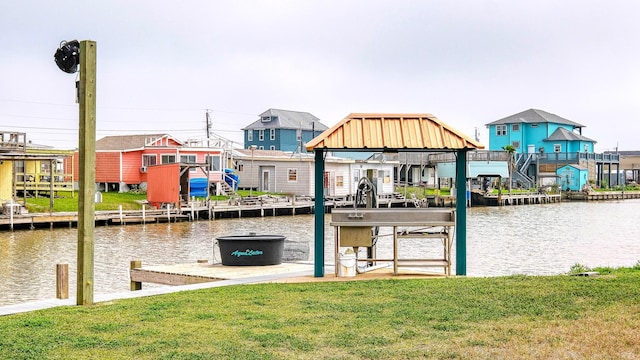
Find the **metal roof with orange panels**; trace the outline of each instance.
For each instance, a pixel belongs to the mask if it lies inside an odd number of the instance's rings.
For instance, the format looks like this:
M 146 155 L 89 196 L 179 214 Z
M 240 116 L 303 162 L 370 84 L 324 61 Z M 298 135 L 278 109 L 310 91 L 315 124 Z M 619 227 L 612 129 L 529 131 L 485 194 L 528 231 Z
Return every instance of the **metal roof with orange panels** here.
M 403 151 L 446 150 L 471 149 L 484 149 L 484 146 L 430 114 L 397 114 L 353 113 L 309 142 L 305 147 L 309 151 L 316 149 L 347 150 L 356 150 L 381 151 L 397 149 Z

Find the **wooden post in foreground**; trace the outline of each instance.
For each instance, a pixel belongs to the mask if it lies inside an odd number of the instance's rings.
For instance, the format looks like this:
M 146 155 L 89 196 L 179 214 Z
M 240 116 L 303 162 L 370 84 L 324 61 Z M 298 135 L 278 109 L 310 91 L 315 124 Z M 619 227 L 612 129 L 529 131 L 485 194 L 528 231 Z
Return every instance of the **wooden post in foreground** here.
M 56 299 L 68 299 L 68 284 L 69 286 L 68 277 L 68 264 L 56 264 Z
M 131 281 L 130 284 L 130 290 L 132 291 L 141 290 L 142 288 L 142 282 Z M 130 270 L 137 269 L 142 267 L 142 261 L 140 260 L 133 260 L 131 261 L 130 262 Z
M 96 125 L 96 64 L 97 44 L 93 41 L 86 40 L 80 42 L 80 75 L 79 88 L 80 92 L 79 103 L 79 187 L 78 209 L 77 292 L 76 305 L 92 305 L 94 292 L 94 238 L 95 216 L 95 159 Z

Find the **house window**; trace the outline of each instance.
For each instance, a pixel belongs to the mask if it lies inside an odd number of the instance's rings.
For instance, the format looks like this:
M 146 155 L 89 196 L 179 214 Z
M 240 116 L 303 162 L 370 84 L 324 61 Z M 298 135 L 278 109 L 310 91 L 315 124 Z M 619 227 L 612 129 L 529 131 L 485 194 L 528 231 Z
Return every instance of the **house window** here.
M 288 170 L 288 181 L 291 182 L 297 182 L 297 169 L 295 168 L 291 168 L 289 169 Z
M 25 162 L 22 160 L 15 160 L 14 163 L 16 175 L 16 181 L 23 182 L 25 179 L 24 173 L 25 169 Z
M 194 164 L 197 162 L 196 159 L 196 155 L 180 155 L 180 161 L 181 163 L 190 164 Z M 191 167 L 189 171 L 191 172 L 195 172 L 197 170 L 195 167 Z
M 176 161 L 176 155 L 172 155 L 164 154 L 165 155 L 161 155 L 161 164 L 166 164 L 175 163 Z
M 40 172 L 43 173 L 49 173 L 50 171 L 50 163 L 46 161 L 42 161 L 41 163 L 40 161 Z
M 520 141 L 513 141 L 512 144 L 513 148 L 517 149 L 520 148 Z
M 260 150 L 264 150 L 264 146 L 259 146 L 258 149 Z
M 247 133 L 247 141 L 249 141 L 249 142 L 253 141 L 253 130 L 248 130 Z
M 512 131 L 520 131 L 520 124 L 512 124 Z
M 271 117 L 269 116 L 263 116 L 261 119 L 262 122 L 269 122 L 271 121 Z
M 301 129 L 297 129 L 296 132 L 296 141 L 298 141 L 298 142 L 302 140 L 302 131 Z
M 507 125 L 496 125 L 496 135 L 499 136 L 503 136 L 507 134 Z
M 588 145 L 586 143 L 584 146 L 584 152 L 587 153 L 588 153 L 589 149 Z
M 275 146 L 273 145 L 271 145 L 270 148 L 270 150 L 276 150 Z
M 259 141 L 264 141 L 264 129 L 259 129 L 261 130 L 258 130 L 259 137 Z
M 180 155 L 180 162 L 183 163 L 191 164 L 196 163 L 196 155 Z
M 276 136 L 276 129 L 272 129 L 274 128 L 270 129 L 270 140 L 275 140 Z
M 209 170 L 212 171 L 219 171 L 221 170 L 221 166 L 220 161 L 221 163 L 221 157 L 218 155 L 207 155 L 206 160 L 206 161 L 209 166 Z
M 355 169 L 353 172 L 353 183 L 356 184 L 357 184 L 360 178 L 360 170 Z
M 344 177 L 342 176 L 336 176 L 336 187 L 338 187 L 342 188 L 344 185 Z
M 385 184 L 389 184 L 391 181 L 390 171 L 384 171 L 383 176 L 384 176 L 383 181 Z
M 153 154 L 154 155 L 142 155 L 142 166 L 149 166 L 156 165 L 157 163 L 157 155 Z
M 558 153 L 561 152 L 561 144 L 554 144 L 554 152 Z

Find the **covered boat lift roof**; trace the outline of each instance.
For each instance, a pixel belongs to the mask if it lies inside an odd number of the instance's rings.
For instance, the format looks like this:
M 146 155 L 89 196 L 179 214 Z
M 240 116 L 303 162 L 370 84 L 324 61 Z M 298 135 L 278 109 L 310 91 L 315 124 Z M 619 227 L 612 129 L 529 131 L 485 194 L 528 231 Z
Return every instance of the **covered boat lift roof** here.
M 315 194 L 314 277 L 324 277 L 324 203 L 323 192 L 324 154 L 329 151 L 420 152 L 444 152 L 448 151 L 456 153 L 456 198 L 466 199 L 466 153 L 471 150 L 484 149 L 484 146 L 430 114 L 374 113 L 352 113 L 308 143 L 306 149 L 315 153 Z M 466 275 L 466 201 L 456 201 L 456 275 Z

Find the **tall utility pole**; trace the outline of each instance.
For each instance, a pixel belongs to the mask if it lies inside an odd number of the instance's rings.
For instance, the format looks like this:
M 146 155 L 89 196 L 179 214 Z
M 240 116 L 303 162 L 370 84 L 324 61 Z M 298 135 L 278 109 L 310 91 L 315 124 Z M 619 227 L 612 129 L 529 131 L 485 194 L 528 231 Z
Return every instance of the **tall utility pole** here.
M 78 215 L 77 294 L 76 301 L 77 305 L 93 305 L 94 285 L 94 238 L 95 216 L 95 153 L 96 131 L 96 55 L 97 45 L 95 41 L 80 41 L 79 126 L 79 182 Z
M 211 126 L 210 115 L 211 110 L 207 109 L 206 112 L 206 130 L 207 142 L 207 146 L 210 146 L 210 132 Z
M 68 42 L 62 41 L 54 56 L 55 62 L 62 71 L 71 74 L 76 73 L 80 66 L 80 78 L 77 84 L 79 108 L 79 176 L 78 216 L 77 279 L 77 294 L 76 301 L 77 305 L 93 305 L 94 283 L 94 238 L 95 216 L 95 153 L 96 131 L 96 61 L 97 45 L 95 41 L 81 41 L 73 40 Z

